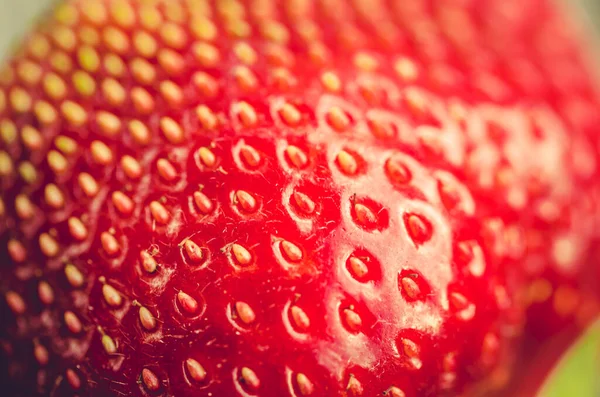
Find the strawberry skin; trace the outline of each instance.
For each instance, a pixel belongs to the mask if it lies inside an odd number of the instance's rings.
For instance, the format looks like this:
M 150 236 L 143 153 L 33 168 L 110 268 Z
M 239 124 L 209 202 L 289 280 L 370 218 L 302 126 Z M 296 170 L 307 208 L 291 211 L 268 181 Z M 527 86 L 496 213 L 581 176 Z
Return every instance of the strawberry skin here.
M 597 299 L 593 284 L 583 282 L 597 229 L 597 93 L 581 49 L 556 9 L 542 1 L 220 1 L 81 0 L 64 3 L 28 39 L 0 75 L 0 291 L 2 387 L 11 395 L 96 396 L 376 396 L 481 395 L 504 386 L 521 351 L 535 351 L 524 335 L 546 326 L 554 332 L 572 316 L 586 318 Z M 572 295 L 584 296 L 588 305 L 573 305 Z M 555 322 L 544 309 L 565 316 Z M 529 305 L 535 325 L 524 318 Z

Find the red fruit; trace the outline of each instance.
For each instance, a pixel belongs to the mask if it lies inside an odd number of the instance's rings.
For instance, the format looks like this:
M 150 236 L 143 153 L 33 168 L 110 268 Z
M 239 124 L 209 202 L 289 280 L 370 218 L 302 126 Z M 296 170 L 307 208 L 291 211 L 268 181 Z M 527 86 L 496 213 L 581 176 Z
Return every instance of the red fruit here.
M 470 392 L 482 395 L 506 383 L 523 334 L 524 291 L 545 277 L 577 288 L 590 244 L 596 236 L 597 95 L 579 48 L 558 12 L 541 0 L 288 2 L 80 0 L 57 7 L 53 19 L 27 38 L 23 48 L 5 67 L 0 86 L 0 235 L 2 314 L 2 386 L 13 395 L 159 396 L 421 396 Z

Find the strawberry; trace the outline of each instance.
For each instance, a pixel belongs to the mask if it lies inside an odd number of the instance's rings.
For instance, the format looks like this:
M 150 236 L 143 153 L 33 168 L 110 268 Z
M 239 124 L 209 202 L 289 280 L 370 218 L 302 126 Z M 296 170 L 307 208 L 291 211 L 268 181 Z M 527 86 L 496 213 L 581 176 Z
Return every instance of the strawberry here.
M 3 69 L 0 81 L 0 256 L 4 259 L 0 268 L 2 384 L 11 395 L 156 396 L 408 396 L 485 394 L 504 385 L 534 327 L 524 318 L 528 307 L 551 299 L 555 290 L 592 291 L 581 283 L 597 232 L 597 92 L 579 41 L 560 11 L 540 0 L 436 1 L 208 1 L 74 0 L 58 6 Z M 562 295 L 553 299 L 575 316 L 579 308 Z M 553 323 L 543 314 L 541 324 Z

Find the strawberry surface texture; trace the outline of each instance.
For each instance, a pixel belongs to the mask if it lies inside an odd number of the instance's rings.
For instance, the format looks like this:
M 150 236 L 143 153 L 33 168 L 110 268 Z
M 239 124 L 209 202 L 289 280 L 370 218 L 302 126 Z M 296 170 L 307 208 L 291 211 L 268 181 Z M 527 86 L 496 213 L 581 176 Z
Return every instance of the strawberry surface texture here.
M 163 0 L 75 0 L 57 4 L 0 69 L 0 380 L 4 396 L 292 396 L 486 396 L 516 382 L 533 382 L 520 376 L 548 340 L 575 333 L 597 313 L 598 162 L 598 93 L 586 45 L 561 8 L 542 0 L 350 0 Z

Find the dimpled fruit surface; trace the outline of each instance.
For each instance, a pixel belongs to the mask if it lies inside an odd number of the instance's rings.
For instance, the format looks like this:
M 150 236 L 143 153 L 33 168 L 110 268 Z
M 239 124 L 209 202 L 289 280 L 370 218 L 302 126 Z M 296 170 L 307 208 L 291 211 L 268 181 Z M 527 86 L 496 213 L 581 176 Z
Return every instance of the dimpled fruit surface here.
M 367 1 L 323 0 L 164 0 L 75 0 L 57 4 L 0 71 L 0 327 L 0 380 L 6 396 L 388 396 L 483 395 L 508 383 L 530 327 L 525 314 L 529 305 L 538 305 L 536 326 L 549 331 L 576 318 L 585 323 L 595 299 L 581 281 L 590 247 L 597 236 L 597 163 L 598 94 L 578 40 L 560 9 L 538 0 Z

